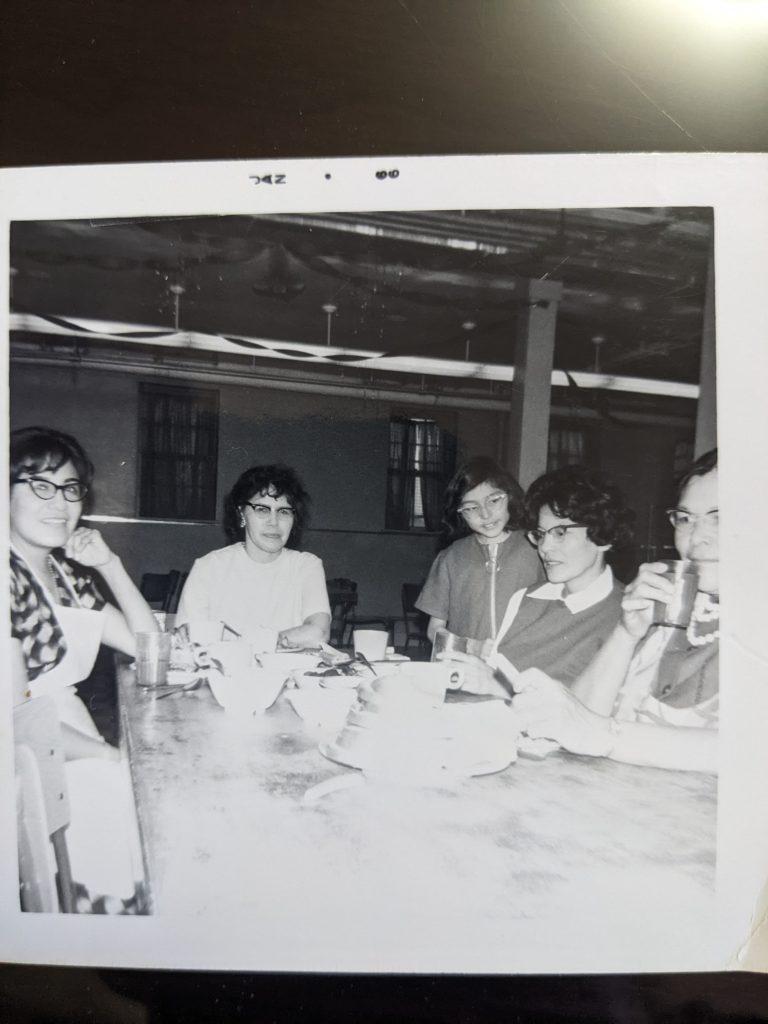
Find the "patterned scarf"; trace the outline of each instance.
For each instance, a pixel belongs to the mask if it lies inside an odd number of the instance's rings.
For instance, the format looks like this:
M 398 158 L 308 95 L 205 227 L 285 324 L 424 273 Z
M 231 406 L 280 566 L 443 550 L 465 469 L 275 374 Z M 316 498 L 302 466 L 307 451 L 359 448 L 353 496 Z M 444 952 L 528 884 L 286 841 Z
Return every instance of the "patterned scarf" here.
M 61 662 L 66 652 L 66 642 L 48 595 L 29 567 L 15 551 L 10 550 L 10 586 L 11 636 L 20 641 L 26 665 L 28 679 L 32 681 Z M 103 607 L 105 602 L 90 574 L 83 567 L 60 556 L 52 561 L 52 568 L 74 588 L 80 607 L 97 610 Z M 61 592 L 69 593 L 64 586 Z M 66 604 L 75 604 L 71 599 Z

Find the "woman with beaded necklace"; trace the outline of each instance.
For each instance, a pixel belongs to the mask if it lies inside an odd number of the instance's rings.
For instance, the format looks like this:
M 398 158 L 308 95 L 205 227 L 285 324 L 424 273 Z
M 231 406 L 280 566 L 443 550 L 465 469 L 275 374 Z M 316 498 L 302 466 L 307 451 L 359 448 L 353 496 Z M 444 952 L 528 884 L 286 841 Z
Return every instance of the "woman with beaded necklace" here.
M 681 557 L 695 567 L 698 577 L 698 589 L 690 621 L 686 629 L 657 625 L 648 627 L 648 599 L 668 600 L 672 585 L 657 573 L 664 567 L 660 562 L 644 566 L 625 595 L 623 626 L 630 636 L 640 640 L 631 660 L 615 706 L 616 718 L 657 721 L 672 725 L 695 727 L 716 727 L 718 715 L 719 594 L 718 493 L 717 449 L 699 457 L 680 483 L 677 506 L 667 512 L 675 531 L 675 545 Z M 598 701 L 594 666 L 589 676 L 585 673 L 580 683 L 583 699 Z M 656 593 L 660 585 L 664 593 Z
M 700 456 L 680 483 L 677 506 L 667 512 L 675 531 L 675 545 L 682 559 L 692 562 L 698 573 L 698 591 L 688 629 L 652 625 L 654 601 L 671 602 L 674 586 L 662 575 L 667 565 L 659 562 L 642 565 L 636 578 L 626 589 L 622 601 L 622 617 L 596 656 L 570 689 L 534 668 L 509 681 L 516 692 L 512 705 L 519 714 L 519 726 L 529 737 L 553 740 L 571 752 L 649 766 L 715 772 L 717 767 L 719 596 L 718 490 L 717 449 Z

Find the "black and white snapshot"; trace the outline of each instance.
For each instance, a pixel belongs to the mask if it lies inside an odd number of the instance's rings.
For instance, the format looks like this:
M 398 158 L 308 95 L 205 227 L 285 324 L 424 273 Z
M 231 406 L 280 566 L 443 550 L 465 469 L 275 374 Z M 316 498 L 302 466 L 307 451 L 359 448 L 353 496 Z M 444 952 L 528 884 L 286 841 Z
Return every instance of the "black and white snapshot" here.
M 288 947 L 318 971 L 350 963 L 372 970 L 457 969 L 466 950 L 486 950 L 487 971 L 514 970 L 524 956 L 518 937 L 557 921 L 551 949 L 631 942 L 651 951 L 661 932 L 681 927 L 680 947 L 705 926 L 715 892 L 719 697 L 719 521 L 715 338 L 715 220 L 711 206 L 636 206 L 176 215 L 12 221 L 10 233 L 10 618 L 19 907 L 29 913 L 149 917 L 184 928 L 213 920 L 245 949 L 260 942 L 258 965 L 280 970 Z

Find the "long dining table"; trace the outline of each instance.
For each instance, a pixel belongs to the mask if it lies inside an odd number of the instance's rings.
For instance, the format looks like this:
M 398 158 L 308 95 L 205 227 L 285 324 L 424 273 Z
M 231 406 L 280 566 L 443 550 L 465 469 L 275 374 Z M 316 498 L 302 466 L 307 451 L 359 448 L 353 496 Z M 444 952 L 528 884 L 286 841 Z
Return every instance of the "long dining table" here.
M 701 967 L 698 944 L 710 926 L 715 878 L 716 779 L 709 775 L 632 766 L 557 751 L 540 760 L 520 758 L 503 770 L 442 785 L 410 785 L 405 781 L 373 778 L 324 758 L 317 745 L 329 735 L 306 725 L 282 694 L 265 714 L 241 715 L 220 708 L 207 686 L 162 698 L 136 685 L 133 669 L 124 664 L 119 671 L 122 747 L 130 765 L 152 914 L 175 922 L 178 934 L 199 929 L 210 939 L 209 965 L 247 969 L 515 971 L 536 969 L 543 953 L 572 970 L 664 970 L 667 945 L 677 950 L 679 970 Z

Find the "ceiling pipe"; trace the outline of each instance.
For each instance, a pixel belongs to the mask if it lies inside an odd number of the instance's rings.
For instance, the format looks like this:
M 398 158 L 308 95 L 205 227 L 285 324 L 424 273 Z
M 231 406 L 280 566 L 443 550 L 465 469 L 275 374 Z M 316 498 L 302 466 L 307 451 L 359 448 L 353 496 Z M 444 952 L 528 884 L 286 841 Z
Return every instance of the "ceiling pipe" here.
M 311 360 L 319 365 L 340 366 L 326 357 L 331 355 L 355 356 L 344 360 L 344 364 L 353 370 L 424 375 L 481 381 L 512 382 L 515 376 L 514 366 L 419 357 L 393 356 L 380 352 L 313 345 L 259 338 L 237 338 L 247 347 L 257 346 L 258 352 L 250 351 L 250 356 L 284 364 L 298 361 L 285 352 L 292 347 L 305 358 L 302 365 L 312 365 Z M 154 347 L 163 352 L 189 350 L 241 356 L 246 354 L 236 341 L 216 335 L 187 331 L 171 335 L 151 327 L 83 320 L 78 324 L 63 326 L 34 315 L 13 313 L 10 318 L 11 332 L 54 337 L 71 343 L 75 337 L 88 342 Z M 552 386 L 575 386 L 582 388 L 676 397 L 698 400 L 700 386 L 687 383 L 575 371 L 553 369 L 551 377 Z
M 446 408 L 509 413 L 509 399 L 396 389 L 385 386 L 371 387 L 352 380 L 348 382 L 329 382 L 291 377 L 249 373 L 245 374 L 217 368 L 196 369 L 164 362 L 161 366 L 154 361 L 130 360 L 109 358 L 95 359 L 81 353 L 76 357 L 42 357 L 11 354 L 11 362 L 20 365 L 51 366 L 114 372 L 136 376 L 199 381 L 205 383 L 313 394 L 372 402 L 407 404 L 425 408 Z M 639 423 L 668 426 L 689 427 L 694 423 L 695 409 L 688 415 L 661 414 L 626 411 L 621 409 L 621 420 Z M 552 414 L 571 418 L 593 420 L 599 419 L 598 413 L 590 409 L 573 409 L 570 404 L 560 406 L 555 399 L 551 408 Z

